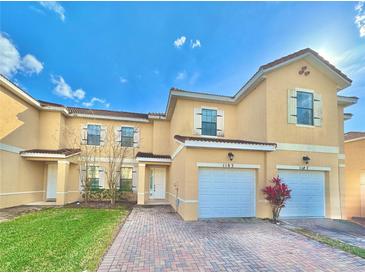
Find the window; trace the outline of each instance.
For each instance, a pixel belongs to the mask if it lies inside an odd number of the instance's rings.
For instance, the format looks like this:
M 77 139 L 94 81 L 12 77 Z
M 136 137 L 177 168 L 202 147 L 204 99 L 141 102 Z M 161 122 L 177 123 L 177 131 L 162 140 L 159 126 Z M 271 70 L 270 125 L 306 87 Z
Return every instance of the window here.
M 121 130 L 121 146 L 126 147 L 133 147 L 134 143 L 134 128 L 132 127 L 122 127 Z
M 121 170 L 120 188 L 121 191 L 132 191 L 132 181 L 133 168 L 129 167 L 123 167 Z
M 206 135 L 215 136 L 217 135 L 217 110 L 207 109 L 202 109 L 202 135 Z
M 313 94 L 311 93 L 298 91 L 297 94 L 297 123 L 300 124 L 309 125 L 313 125 Z
M 100 136 L 101 126 L 99 125 L 88 125 L 87 128 L 87 144 L 90 145 L 100 145 Z
M 99 179 L 100 181 L 99 172 L 99 167 L 95 166 L 89 166 L 87 172 L 88 173 L 87 176 L 89 180 L 91 189 L 93 190 L 98 189 L 100 188 Z

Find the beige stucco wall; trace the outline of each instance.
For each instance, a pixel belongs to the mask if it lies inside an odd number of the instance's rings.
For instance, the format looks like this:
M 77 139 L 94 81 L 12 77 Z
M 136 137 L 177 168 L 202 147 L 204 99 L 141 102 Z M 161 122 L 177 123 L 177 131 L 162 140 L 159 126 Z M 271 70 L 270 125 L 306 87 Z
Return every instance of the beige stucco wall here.
M 354 216 L 361 216 L 360 189 L 360 174 L 365 172 L 365 139 L 357 141 L 346 142 L 344 146 L 345 156 L 346 157 L 345 162 L 346 163 L 345 170 L 345 195 L 344 199 L 345 207 L 345 212 L 346 218 L 350 218 Z

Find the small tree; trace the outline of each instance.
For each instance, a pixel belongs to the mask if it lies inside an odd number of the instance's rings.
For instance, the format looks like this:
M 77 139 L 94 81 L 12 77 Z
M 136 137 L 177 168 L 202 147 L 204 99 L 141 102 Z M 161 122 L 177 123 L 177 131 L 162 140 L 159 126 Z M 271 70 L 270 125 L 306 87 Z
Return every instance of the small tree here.
M 272 187 L 271 185 L 267 186 L 262 190 L 265 196 L 265 199 L 269 201 L 271 205 L 272 209 L 273 219 L 275 223 L 279 217 L 281 209 L 286 206 L 285 205 L 286 201 L 291 198 L 291 191 L 286 184 L 282 182 L 281 178 L 279 176 L 271 178 L 271 183 L 275 184 Z

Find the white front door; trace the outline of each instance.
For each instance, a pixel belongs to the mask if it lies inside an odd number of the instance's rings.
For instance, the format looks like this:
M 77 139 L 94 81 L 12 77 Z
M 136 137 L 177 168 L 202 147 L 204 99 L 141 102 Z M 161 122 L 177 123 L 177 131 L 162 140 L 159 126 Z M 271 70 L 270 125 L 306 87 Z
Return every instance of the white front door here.
M 153 199 L 165 199 L 165 195 L 166 175 L 166 169 L 164 168 L 151 168 L 150 183 L 150 198 Z
M 47 200 L 52 200 L 56 199 L 57 180 L 57 164 L 48 164 L 47 179 Z

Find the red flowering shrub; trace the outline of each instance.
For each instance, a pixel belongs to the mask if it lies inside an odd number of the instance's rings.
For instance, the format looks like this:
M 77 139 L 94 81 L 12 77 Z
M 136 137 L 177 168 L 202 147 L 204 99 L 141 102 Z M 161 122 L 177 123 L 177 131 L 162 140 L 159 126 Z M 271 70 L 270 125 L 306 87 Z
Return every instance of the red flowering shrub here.
M 265 196 L 265 199 L 269 201 L 272 207 L 273 219 L 276 222 L 279 217 L 281 209 L 286 206 L 285 205 L 286 201 L 291 198 L 291 194 L 290 196 L 291 191 L 286 184 L 282 182 L 281 178 L 278 175 L 277 177 L 273 177 L 271 181 L 274 185 L 273 186 L 271 185 L 267 186 L 262 190 Z

